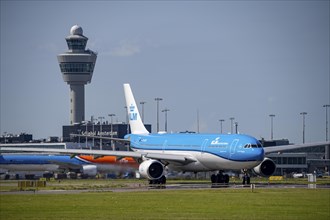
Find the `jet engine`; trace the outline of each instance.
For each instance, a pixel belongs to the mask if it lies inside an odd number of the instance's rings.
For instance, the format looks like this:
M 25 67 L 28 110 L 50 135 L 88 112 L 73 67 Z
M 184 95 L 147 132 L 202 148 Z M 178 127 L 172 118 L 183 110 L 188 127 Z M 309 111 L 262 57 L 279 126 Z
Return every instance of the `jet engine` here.
M 253 169 L 254 173 L 258 175 L 266 177 L 270 176 L 275 172 L 276 166 L 276 165 L 273 160 L 272 160 L 268 158 L 264 158 L 264 159 L 259 165 L 254 168 Z
M 139 167 L 139 173 L 144 177 L 149 179 L 150 180 L 154 180 L 158 179 L 162 177 L 164 172 L 164 165 L 160 162 L 156 160 L 150 160 L 147 160 L 141 163 Z
M 82 167 L 82 173 L 89 176 L 94 176 L 92 177 L 96 176 L 97 172 L 97 166 L 95 165 L 86 165 Z

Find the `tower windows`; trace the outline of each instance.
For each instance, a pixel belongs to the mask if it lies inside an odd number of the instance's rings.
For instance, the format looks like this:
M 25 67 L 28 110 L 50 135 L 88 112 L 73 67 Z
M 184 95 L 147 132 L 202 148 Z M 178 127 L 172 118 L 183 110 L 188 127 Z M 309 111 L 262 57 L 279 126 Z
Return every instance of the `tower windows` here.
M 93 72 L 94 67 L 94 63 L 61 63 L 59 64 L 60 66 L 61 72 L 65 74 L 77 73 L 80 74 L 89 74 L 92 72 Z
M 86 45 L 87 43 L 87 39 L 67 39 L 67 43 L 69 50 L 85 50 Z

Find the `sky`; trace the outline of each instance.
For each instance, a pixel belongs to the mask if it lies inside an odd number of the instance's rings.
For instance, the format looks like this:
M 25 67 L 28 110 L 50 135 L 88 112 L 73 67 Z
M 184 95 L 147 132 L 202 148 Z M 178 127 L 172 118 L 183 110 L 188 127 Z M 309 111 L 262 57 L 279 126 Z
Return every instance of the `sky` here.
M 116 114 L 114 121 L 121 122 L 126 120 L 123 84 L 130 83 L 137 102 L 145 101 L 144 110 L 145 122 L 151 124 L 155 133 L 157 111 L 155 97 L 161 97 L 160 110 L 168 108 L 168 132 L 196 131 L 198 126 L 200 133 L 220 133 L 220 119 L 224 119 L 223 132 L 228 133 L 231 129 L 230 117 L 234 117 L 240 133 L 252 135 L 257 138 L 270 139 L 271 127 L 270 114 L 275 114 L 273 123 L 274 139 L 288 138 L 292 143 L 302 143 L 303 120 L 300 112 L 307 112 L 305 120 L 305 142 L 324 141 L 326 134 L 326 109 L 323 105 L 330 104 L 329 35 L 329 1 L 125 1 L 1 1 L 0 54 L 1 85 L 0 90 L 0 135 L 7 133 L 18 134 L 22 132 L 31 133 L 35 139 L 62 135 L 62 126 L 70 123 L 69 85 L 64 84 L 56 56 L 68 50 L 65 39 L 70 33 L 70 28 L 76 24 L 82 27 L 84 35 L 89 38 L 87 48 L 97 52 L 98 56 L 91 84 L 85 85 L 85 118 L 104 116 L 110 122 L 109 114 Z M 160 129 L 164 131 L 165 115 L 160 112 Z M 199 114 L 199 127 L 196 123 Z

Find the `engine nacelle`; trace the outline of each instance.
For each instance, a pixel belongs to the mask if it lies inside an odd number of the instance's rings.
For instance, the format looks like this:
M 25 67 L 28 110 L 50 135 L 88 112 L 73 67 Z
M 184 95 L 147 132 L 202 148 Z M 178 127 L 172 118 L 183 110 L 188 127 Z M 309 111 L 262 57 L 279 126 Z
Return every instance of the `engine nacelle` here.
M 94 176 L 92 177 L 96 176 L 97 172 L 97 166 L 95 165 L 86 165 L 82 167 L 82 173 L 89 176 Z
M 273 160 L 272 160 L 268 158 L 264 158 L 264 159 L 257 167 L 253 168 L 254 173 L 261 176 L 265 177 L 269 177 L 270 176 L 275 172 L 276 166 L 276 165 Z
M 164 172 L 164 165 L 160 162 L 156 160 L 150 160 L 152 159 L 148 160 L 147 160 L 141 163 L 139 167 L 139 172 L 141 175 L 142 176 L 149 179 L 150 180 L 154 180 L 158 179 L 162 177 Z

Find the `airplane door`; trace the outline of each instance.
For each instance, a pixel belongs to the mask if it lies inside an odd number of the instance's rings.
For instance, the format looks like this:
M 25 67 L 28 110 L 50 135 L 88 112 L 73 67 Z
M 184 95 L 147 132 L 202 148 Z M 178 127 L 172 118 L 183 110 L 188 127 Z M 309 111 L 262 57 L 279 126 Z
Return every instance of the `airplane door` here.
M 237 145 L 239 141 L 239 139 L 234 139 L 230 146 L 230 158 L 234 153 L 235 155 L 235 152 Z
M 163 154 L 166 149 L 167 144 L 167 140 L 166 139 L 162 147 Z
M 205 139 L 202 144 L 201 147 L 201 154 L 203 155 L 205 151 L 206 145 L 207 147 L 208 139 Z

